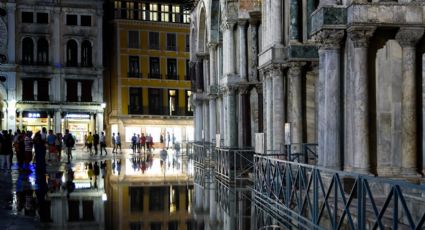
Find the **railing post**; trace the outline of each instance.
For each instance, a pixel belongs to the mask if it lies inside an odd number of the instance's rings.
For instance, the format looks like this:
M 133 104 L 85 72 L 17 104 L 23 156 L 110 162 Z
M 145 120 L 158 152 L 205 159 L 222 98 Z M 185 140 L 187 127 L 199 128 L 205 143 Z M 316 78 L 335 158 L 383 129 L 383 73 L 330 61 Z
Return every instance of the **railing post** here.
M 315 225 L 314 229 L 316 229 L 316 227 L 318 224 L 318 219 L 319 207 L 318 202 L 319 204 L 318 195 L 318 176 L 319 176 L 317 172 L 319 170 L 317 169 L 313 169 L 312 171 L 313 189 L 313 213 L 312 220 L 314 225 Z
M 365 223 L 366 203 L 366 196 L 364 188 L 364 178 L 360 176 L 357 179 L 357 189 L 358 209 L 358 214 L 357 212 L 358 218 L 358 229 L 360 230 L 364 230 L 365 228 Z

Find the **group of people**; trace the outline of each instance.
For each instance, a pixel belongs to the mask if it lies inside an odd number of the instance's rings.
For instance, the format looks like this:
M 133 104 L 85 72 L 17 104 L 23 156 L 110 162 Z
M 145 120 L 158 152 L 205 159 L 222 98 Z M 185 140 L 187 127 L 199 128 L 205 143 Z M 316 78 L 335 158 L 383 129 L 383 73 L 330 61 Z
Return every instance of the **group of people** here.
M 31 162 L 35 161 L 37 170 L 45 171 L 45 163 L 46 153 L 48 153 L 48 161 L 60 161 L 63 146 L 65 147 L 68 158 L 68 163 L 72 158 L 72 149 L 75 143 L 75 139 L 67 129 L 64 136 L 60 133 L 54 134 L 52 130 L 47 131 L 44 127 L 39 131 L 34 134 L 30 131 L 22 131 L 18 129 L 14 134 L 11 130 L 3 130 L 0 135 L 0 170 L 10 172 L 13 158 L 13 154 L 16 154 L 17 163 L 20 170 L 29 170 Z
M 97 180 L 100 174 L 102 175 L 102 178 L 104 178 L 106 173 L 106 165 L 107 167 L 106 161 L 100 161 L 100 164 L 96 161 L 93 165 L 92 162 L 86 162 L 85 164 L 87 172 L 87 174 L 90 180 L 90 187 L 98 188 Z M 92 182 L 92 181 L 94 181 L 93 185 Z
M 141 153 L 141 152 L 143 148 L 143 152 L 146 152 L 146 148 L 150 153 L 153 148 L 153 139 L 151 135 L 152 134 L 145 136 L 143 132 L 141 135 L 134 133 L 133 137 L 131 139 L 131 147 L 133 151 L 133 153 Z
M 83 149 L 86 148 L 88 152 L 89 152 L 91 156 L 93 155 L 93 151 L 92 148 L 94 148 L 94 155 L 97 155 L 98 153 L 98 147 L 100 144 L 100 155 L 102 156 L 103 151 L 105 151 L 105 156 L 107 155 L 106 144 L 106 138 L 104 132 L 101 132 L 101 135 L 97 135 L 99 134 L 96 132 L 92 135 L 92 134 L 90 131 L 89 134 L 84 136 L 84 144 Z

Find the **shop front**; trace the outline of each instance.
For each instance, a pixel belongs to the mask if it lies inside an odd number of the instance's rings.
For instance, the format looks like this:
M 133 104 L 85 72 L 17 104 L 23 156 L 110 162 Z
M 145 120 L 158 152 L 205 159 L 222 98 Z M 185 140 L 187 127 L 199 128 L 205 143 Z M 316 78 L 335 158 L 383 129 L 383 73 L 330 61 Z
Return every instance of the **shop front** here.
M 84 135 L 88 135 L 89 131 L 90 133 L 92 123 L 90 119 L 90 115 L 81 113 L 79 114 L 73 113 L 70 113 L 66 114 L 64 119 L 61 124 L 64 124 L 64 129 L 68 129 L 72 135 L 76 138 L 76 144 L 84 144 Z
M 36 133 L 37 131 L 41 131 L 44 126 L 47 129 L 49 129 L 49 124 L 50 126 L 49 120 L 49 118 L 51 122 L 51 118 L 49 117 L 47 112 L 40 112 L 24 111 L 21 118 L 17 118 L 23 120 L 17 121 L 22 123 L 22 129 L 27 131 L 31 131 L 32 133 Z

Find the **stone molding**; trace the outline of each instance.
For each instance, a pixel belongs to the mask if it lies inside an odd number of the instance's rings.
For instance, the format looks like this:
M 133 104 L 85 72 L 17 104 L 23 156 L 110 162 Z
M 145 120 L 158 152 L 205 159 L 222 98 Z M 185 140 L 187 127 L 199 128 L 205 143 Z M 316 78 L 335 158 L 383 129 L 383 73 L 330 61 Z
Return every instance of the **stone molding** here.
M 400 29 L 396 35 L 395 39 L 396 39 L 403 48 L 408 47 L 414 47 L 422 36 L 423 36 L 424 32 L 424 28 L 419 27 L 417 28 L 400 28 Z
M 216 42 L 208 42 L 207 45 L 209 49 L 216 49 L 218 45 L 218 43 Z
M 322 30 L 319 32 L 314 36 L 314 40 L 318 43 L 319 47 L 319 50 L 328 49 L 339 49 L 341 45 L 341 43 L 345 35 L 344 30 L 334 29 L 324 29 L 326 30 Z
M 220 28 L 222 31 L 229 30 L 233 30 L 234 26 L 235 26 L 236 22 L 232 20 L 226 20 L 228 21 L 223 21 L 223 22 L 220 27 Z
M 348 34 L 348 35 L 353 42 L 355 48 L 368 47 L 369 41 L 370 39 L 373 35 L 376 28 L 376 27 L 367 28 L 361 27 L 363 28 L 351 28 L 347 30 Z

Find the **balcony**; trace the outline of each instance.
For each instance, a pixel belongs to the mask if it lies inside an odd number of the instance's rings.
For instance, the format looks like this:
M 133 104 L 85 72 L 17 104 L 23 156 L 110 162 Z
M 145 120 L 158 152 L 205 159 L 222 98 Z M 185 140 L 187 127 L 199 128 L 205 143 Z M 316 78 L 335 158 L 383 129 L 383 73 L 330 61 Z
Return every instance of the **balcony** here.
M 128 72 L 128 78 L 141 78 L 142 77 L 142 73 L 136 72 Z

